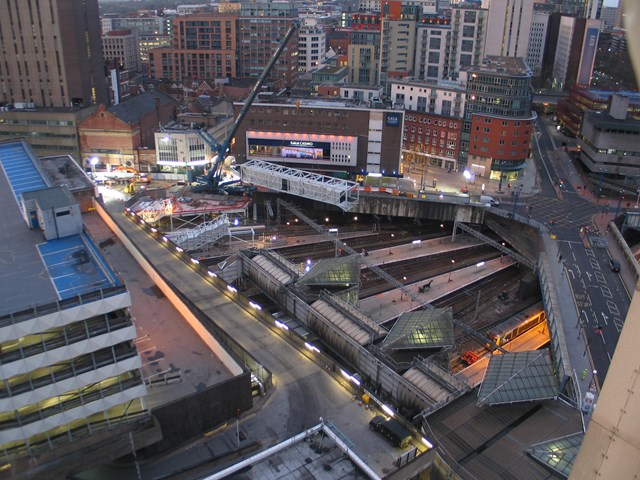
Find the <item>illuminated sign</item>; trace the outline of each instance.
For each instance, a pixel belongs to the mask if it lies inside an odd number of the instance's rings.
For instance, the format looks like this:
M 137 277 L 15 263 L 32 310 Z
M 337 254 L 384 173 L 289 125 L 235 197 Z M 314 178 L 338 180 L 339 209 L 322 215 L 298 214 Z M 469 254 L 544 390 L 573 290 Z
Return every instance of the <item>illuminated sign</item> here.
M 314 142 L 310 141 L 302 141 L 292 140 L 288 143 L 292 146 L 308 147 L 312 147 L 314 146 Z
M 386 125 L 389 126 L 398 126 L 400 123 L 400 114 L 398 113 L 387 113 L 386 118 Z

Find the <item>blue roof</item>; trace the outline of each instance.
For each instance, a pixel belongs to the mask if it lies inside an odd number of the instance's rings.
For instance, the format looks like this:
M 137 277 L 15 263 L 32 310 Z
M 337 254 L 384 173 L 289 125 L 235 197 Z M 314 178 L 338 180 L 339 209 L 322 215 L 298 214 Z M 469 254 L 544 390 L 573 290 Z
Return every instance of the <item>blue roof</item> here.
M 13 192 L 19 206 L 22 207 L 22 193 L 49 187 L 49 183 L 42 174 L 40 168 L 36 165 L 35 158 L 31 151 L 23 141 L 4 144 L 0 144 L 0 164 L 7 180 Z

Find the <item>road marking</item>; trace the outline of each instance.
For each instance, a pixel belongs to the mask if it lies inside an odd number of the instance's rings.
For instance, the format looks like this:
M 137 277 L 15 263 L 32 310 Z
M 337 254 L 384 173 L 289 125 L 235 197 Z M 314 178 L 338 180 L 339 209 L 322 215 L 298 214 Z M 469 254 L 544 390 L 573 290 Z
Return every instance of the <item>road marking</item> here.
M 605 298 L 609 298 L 609 299 L 613 298 L 612 294 L 610 290 L 607 286 L 600 286 L 600 289 L 602 294 Z
M 591 267 L 595 270 L 600 270 L 600 266 L 598 261 L 594 258 L 590 258 L 589 261 Z
M 609 317 L 608 316 L 603 313 L 605 312 L 600 312 L 601 314 L 605 325 L 608 325 L 608 322 L 607 321 Z
M 575 281 L 575 275 L 571 269 L 566 269 L 569 274 L 571 274 L 572 277 Z
M 609 310 L 611 314 L 615 315 L 619 315 L 619 312 L 618 308 L 616 304 L 612 302 L 607 300 L 607 303 L 606 301 Z
M 586 251 L 587 256 L 595 258 L 595 254 L 594 254 L 593 250 L 589 249 L 585 249 L 585 253 Z
M 587 277 L 589 282 L 591 282 L 591 279 L 592 275 L 587 271 L 585 271 L 585 273 Z
M 619 333 L 621 332 L 625 322 L 618 317 L 614 317 L 613 320 L 614 325 Z
M 595 277 L 598 282 L 606 284 L 606 280 L 604 276 L 601 272 L 594 272 Z

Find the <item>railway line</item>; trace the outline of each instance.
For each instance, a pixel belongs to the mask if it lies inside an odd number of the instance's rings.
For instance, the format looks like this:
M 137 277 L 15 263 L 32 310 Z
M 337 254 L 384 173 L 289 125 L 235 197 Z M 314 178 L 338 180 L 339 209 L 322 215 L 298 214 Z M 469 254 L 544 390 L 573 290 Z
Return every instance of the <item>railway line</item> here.
M 399 281 L 408 284 L 423 280 L 450 272 L 454 260 L 456 268 L 463 268 L 496 258 L 501 254 L 489 245 L 475 245 L 467 248 L 399 261 L 377 266 Z M 362 272 L 362 285 L 360 291 L 360 298 L 364 298 L 379 294 L 392 288 L 384 279 L 380 278 L 366 268 Z

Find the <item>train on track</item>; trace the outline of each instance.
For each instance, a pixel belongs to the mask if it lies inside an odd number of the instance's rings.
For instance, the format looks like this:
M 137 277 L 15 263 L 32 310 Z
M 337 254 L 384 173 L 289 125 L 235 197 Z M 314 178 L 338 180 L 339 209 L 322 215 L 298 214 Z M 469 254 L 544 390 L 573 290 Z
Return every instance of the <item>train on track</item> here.
M 487 337 L 493 340 L 497 346 L 502 346 L 514 340 L 514 339 L 546 321 L 546 313 L 537 306 L 527 309 L 518 315 L 494 328 L 487 331 Z

